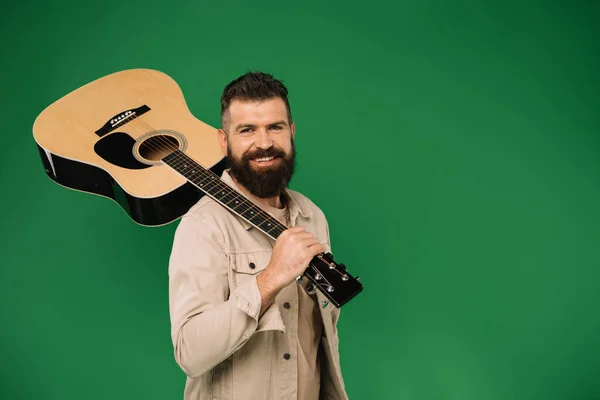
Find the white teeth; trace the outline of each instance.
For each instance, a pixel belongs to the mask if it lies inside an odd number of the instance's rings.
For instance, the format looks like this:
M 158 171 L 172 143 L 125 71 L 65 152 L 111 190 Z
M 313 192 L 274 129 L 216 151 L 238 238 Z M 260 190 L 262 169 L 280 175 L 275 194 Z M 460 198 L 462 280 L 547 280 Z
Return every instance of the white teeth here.
M 266 162 L 271 160 L 275 157 L 265 157 L 263 158 L 255 159 L 255 161 L 260 162 Z

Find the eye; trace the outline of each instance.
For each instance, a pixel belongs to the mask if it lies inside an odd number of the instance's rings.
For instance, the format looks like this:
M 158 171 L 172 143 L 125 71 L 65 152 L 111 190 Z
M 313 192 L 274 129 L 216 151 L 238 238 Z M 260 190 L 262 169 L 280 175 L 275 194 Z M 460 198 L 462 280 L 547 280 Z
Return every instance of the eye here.
M 283 128 L 279 125 L 274 125 L 276 126 L 272 126 L 271 128 L 276 130 L 280 130 Z
M 251 130 L 251 128 L 244 128 L 239 132 L 244 133 L 249 133 Z

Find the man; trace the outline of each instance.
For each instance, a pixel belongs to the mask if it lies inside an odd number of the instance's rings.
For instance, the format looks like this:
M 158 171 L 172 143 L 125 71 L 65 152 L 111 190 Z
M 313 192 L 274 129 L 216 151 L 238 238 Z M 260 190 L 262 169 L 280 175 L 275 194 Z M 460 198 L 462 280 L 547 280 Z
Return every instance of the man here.
M 282 82 L 265 73 L 248 73 L 226 85 L 221 98 L 222 129 L 218 129 L 218 139 L 230 166 L 220 179 L 288 227 L 275 241 L 206 195 L 184 215 L 176 230 L 169 266 L 169 288 L 172 335 L 176 361 L 187 376 L 184 399 L 296 399 L 300 400 L 347 399 L 339 363 L 337 324 L 340 310 L 326 302 L 322 293 L 309 290 L 306 278 L 298 284 L 296 277 L 301 276 L 311 259 L 319 253 L 331 251 L 328 224 L 323 212 L 305 196 L 287 188 L 293 174 L 295 163 L 295 129 L 285 87 Z

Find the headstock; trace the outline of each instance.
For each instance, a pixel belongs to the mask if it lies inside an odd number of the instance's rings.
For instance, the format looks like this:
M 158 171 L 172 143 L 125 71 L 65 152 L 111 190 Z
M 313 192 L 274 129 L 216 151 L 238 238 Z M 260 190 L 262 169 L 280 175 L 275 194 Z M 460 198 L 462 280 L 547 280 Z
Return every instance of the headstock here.
M 311 281 L 313 285 L 323 293 L 336 307 L 340 308 L 363 290 L 363 286 L 359 281 L 359 277 L 353 277 L 347 270 L 345 265 L 336 263 L 331 253 L 324 253 L 314 257 L 305 271 L 304 275 Z

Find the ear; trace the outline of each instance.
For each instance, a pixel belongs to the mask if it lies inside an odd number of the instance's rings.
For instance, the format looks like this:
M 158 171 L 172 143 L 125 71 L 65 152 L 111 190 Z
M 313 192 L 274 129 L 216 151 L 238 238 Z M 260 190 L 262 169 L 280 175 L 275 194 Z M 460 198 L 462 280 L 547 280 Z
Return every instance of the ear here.
M 218 129 L 217 133 L 219 142 L 220 145 L 223 153 L 225 156 L 227 153 L 227 135 L 224 131 L 223 129 Z
M 293 121 L 290 127 L 291 131 L 291 136 L 293 140 L 295 136 L 295 124 Z

